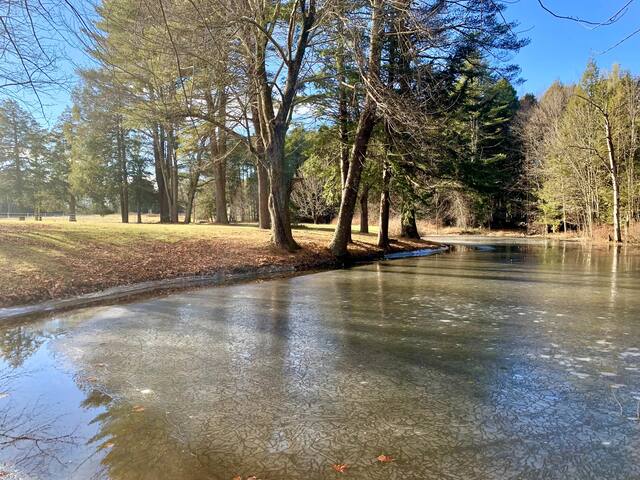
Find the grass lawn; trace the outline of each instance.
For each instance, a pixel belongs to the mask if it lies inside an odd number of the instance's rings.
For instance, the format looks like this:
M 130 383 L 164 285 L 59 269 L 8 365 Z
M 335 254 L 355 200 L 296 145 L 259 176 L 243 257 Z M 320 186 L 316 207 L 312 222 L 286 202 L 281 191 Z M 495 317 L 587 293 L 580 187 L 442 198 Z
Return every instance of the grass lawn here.
M 152 280 L 246 270 L 271 265 L 292 266 L 299 270 L 315 268 L 328 264 L 334 259 L 327 248 L 333 232 L 334 225 L 302 225 L 293 232 L 302 249 L 294 253 L 279 252 L 271 247 L 269 233 L 252 224 L 239 224 L 227 226 L 205 224 L 185 225 L 169 225 L 154 223 L 120 224 L 118 215 L 105 216 L 79 216 L 76 224 L 61 218 L 45 219 L 41 222 L 0 219 L 0 306 L 11 306 L 95 291 L 110 287 Z M 380 253 L 375 246 L 376 234 L 362 235 L 354 232 L 354 243 L 349 249 L 354 256 L 365 256 Z M 427 242 L 394 242 L 395 250 L 425 248 Z M 153 218 L 143 218 L 147 222 L 158 221 Z

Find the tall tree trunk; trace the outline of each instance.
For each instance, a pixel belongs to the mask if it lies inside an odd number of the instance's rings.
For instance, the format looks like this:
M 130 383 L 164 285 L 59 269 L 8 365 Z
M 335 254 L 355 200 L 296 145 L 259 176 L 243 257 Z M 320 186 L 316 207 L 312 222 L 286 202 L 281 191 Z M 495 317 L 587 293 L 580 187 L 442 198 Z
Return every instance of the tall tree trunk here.
M 227 138 L 226 131 L 222 128 L 218 127 L 214 133 L 215 137 L 216 155 L 212 155 L 213 166 L 215 181 L 215 197 L 216 219 L 216 224 L 229 224 L 229 219 L 227 211 L 226 180 L 226 170 Z M 227 96 L 223 88 L 219 89 L 218 99 L 217 118 L 220 125 L 224 125 L 226 121 Z M 212 146 L 215 143 L 211 142 Z
M 229 224 L 229 220 L 227 211 L 226 192 L 226 160 L 223 158 L 219 158 L 214 161 L 215 195 L 215 203 L 216 215 L 215 223 L 220 224 Z
M 190 194 L 189 194 L 186 205 L 185 206 L 185 215 L 183 221 L 184 224 L 190 224 L 191 222 L 193 203 L 194 198 L 195 197 Z
M 382 188 L 380 204 L 379 219 L 378 247 L 385 251 L 389 250 L 390 245 L 389 236 L 390 199 L 390 182 L 391 172 L 386 159 L 383 164 L 382 181 Z
M 268 172 L 270 184 L 269 209 L 271 220 L 271 238 L 273 245 L 277 248 L 291 251 L 299 248 L 292 236 L 289 207 L 290 181 L 286 170 L 285 139 L 295 105 L 296 96 L 300 88 L 300 76 L 316 13 L 316 0 L 296 2 L 294 8 L 299 9 L 298 22 L 295 15 L 290 16 L 288 42 L 289 59 L 286 63 L 286 69 L 284 88 L 276 88 L 279 92 L 278 106 L 276 111 L 274 99 L 274 82 L 269 76 L 267 66 L 267 55 L 268 45 L 274 41 L 269 34 L 265 35 L 265 29 L 258 27 L 257 32 L 258 39 L 253 46 L 252 76 L 255 81 L 255 107 L 260 117 L 262 143 L 265 153 L 265 162 Z
M 190 171 L 189 184 L 187 194 L 187 202 L 185 208 L 185 214 L 184 223 L 186 224 L 191 223 L 193 214 L 195 207 L 195 198 L 202 170 L 202 159 L 206 140 L 206 136 L 200 140 L 200 147 L 196 155 L 196 162 L 191 166 Z
M 269 208 L 271 225 L 272 241 L 276 247 L 292 251 L 298 249 L 299 247 L 293 238 L 290 219 L 289 206 L 289 187 L 284 170 L 285 163 L 284 136 L 284 132 L 275 129 L 274 134 L 275 137 L 266 152 L 267 161 L 270 166 L 269 171 L 270 188 L 269 203 Z
M 346 71 L 344 61 L 345 48 L 344 41 L 344 35 L 342 22 L 338 22 L 338 45 L 336 57 L 336 64 L 338 76 L 338 84 L 339 106 L 338 119 L 340 139 L 340 159 L 341 181 L 341 188 L 344 189 L 346 184 L 349 170 L 349 124 L 348 95 L 346 81 Z M 348 242 L 352 244 L 352 233 L 349 229 L 348 236 Z
M 605 115 L 605 131 L 607 144 L 609 165 L 609 170 L 612 184 L 613 194 L 613 241 L 617 243 L 622 241 L 620 218 L 620 196 L 617 159 L 616 159 L 612 136 L 611 127 L 609 120 L 608 115 Z
M 194 174 L 194 176 L 190 179 L 189 190 L 187 194 L 187 202 L 185 206 L 185 216 L 183 221 L 185 225 L 191 223 L 191 221 L 195 197 L 200 176 L 200 170 Z
M 347 246 L 351 237 L 351 226 L 357 198 L 358 189 L 366 156 L 369 140 L 376 122 L 375 113 L 375 105 L 372 103 L 366 106 L 361 117 L 351 155 L 350 165 L 346 183 L 342 191 L 342 195 L 341 204 L 338 216 L 337 226 L 330 247 L 332 253 L 338 257 L 344 257 L 348 255 Z
M 117 134 L 117 149 L 119 174 L 120 194 L 120 201 L 121 219 L 122 223 L 129 223 L 129 208 L 128 185 L 128 172 L 126 158 L 125 136 L 121 125 L 119 123 Z
M 353 147 L 350 154 L 349 167 L 346 181 L 342 191 L 342 196 L 336 229 L 330 247 L 332 253 L 338 257 L 345 257 L 349 254 L 347 248 L 351 233 L 351 227 L 362 171 L 366 157 L 369 141 L 376 123 L 376 101 L 368 93 L 357 127 Z M 384 24 L 382 10 L 383 0 L 373 0 L 372 23 L 370 37 L 370 49 L 368 62 L 367 81 L 375 83 L 379 80 Z
M 137 223 L 140 224 L 142 223 L 142 208 L 141 195 L 140 188 L 138 188 L 136 192 L 136 203 L 137 219 Z
M 566 235 L 567 231 L 567 223 L 566 208 L 565 193 L 564 184 L 562 184 L 562 213 L 563 231 Z
M 164 179 L 163 165 L 164 163 L 164 148 L 162 136 L 160 131 L 162 127 L 155 124 L 153 134 L 154 160 L 155 174 L 158 191 L 158 200 L 160 212 L 160 223 L 170 223 L 169 206 L 167 195 L 167 190 Z
M 22 161 L 20 153 L 20 147 L 17 123 L 17 119 L 15 119 L 13 127 L 13 156 L 15 173 L 13 194 L 14 194 L 16 208 L 19 213 L 23 215 L 25 207 L 24 203 L 23 180 Z
M 257 163 L 258 197 L 258 212 L 259 228 L 264 229 L 270 229 L 269 197 L 269 181 L 268 172 L 264 165 L 264 162 L 261 158 Z
M 341 182 L 341 187 L 344 188 L 346 184 L 349 170 L 349 140 L 348 131 L 349 127 L 348 98 L 348 94 L 346 90 L 346 75 L 344 61 L 344 42 L 341 22 L 339 22 L 338 40 L 338 44 L 336 56 L 336 62 L 338 78 L 338 97 L 339 102 L 338 117 L 338 121 L 340 141 L 340 160 Z
M 369 186 L 365 185 L 362 190 L 360 197 L 360 233 L 364 234 L 369 233 L 368 211 L 369 191 Z
M 269 196 L 269 182 L 268 171 L 266 167 L 265 151 L 262 136 L 263 132 L 258 109 L 254 106 L 252 109 L 252 121 L 255 132 L 255 143 L 254 148 L 256 160 L 255 162 L 256 166 L 258 202 L 258 223 L 260 229 L 270 229 Z
M 170 173 L 170 196 L 169 194 L 170 209 L 171 223 L 178 223 L 179 219 L 178 214 L 178 174 L 177 151 L 176 137 L 172 127 L 169 132 L 168 139 L 167 168 Z
M 420 238 L 416 222 L 415 209 L 414 204 L 407 202 L 403 202 L 401 209 L 401 237 L 406 238 L 419 240 Z

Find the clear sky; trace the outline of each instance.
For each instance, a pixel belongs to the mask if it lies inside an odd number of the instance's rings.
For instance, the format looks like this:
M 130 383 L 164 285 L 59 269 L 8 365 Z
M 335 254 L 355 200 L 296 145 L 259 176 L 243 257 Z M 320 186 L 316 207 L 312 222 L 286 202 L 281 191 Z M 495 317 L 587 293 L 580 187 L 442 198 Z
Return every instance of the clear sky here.
M 566 83 L 577 81 L 590 58 L 594 58 L 603 69 L 609 69 L 615 62 L 635 73 L 640 74 L 640 33 L 615 48 L 610 48 L 640 27 L 640 0 L 632 0 L 626 13 L 613 25 L 595 27 L 556 18 L 541 8 L 537 0 L 509 0 L 509 6 L 505 13 L 506 19 L 517 21 L 519 25 L 517 32 L 530 39 L 530 44 L 515 56 L 512 61 L 521 67 L 521 75 L 524 80 L 517 88 L 520 95 L 530 92 L 539 95 L 556 79 Z M 597 22 L 606 21 L 630 0 L 542 0 L 547 7 L 559 14 L 578 17 Z M 43 99 L 47 118 L 44 122 L 52 125 L 57 117 L 70 103 L 69 92 L 61 90 Z M 64 49 L 72 61 L 63 64 L 70 75 L 76 66 L 89 63 L 85 55 L 65 42 Z
M 542 9 L 536 0 L 519 0 L 512 3 L 506 12 L 507 19 L 519 21 L 519 30 L 530 39 L 530 44 L 514 57 L 514 62 L 520 66 L 522 78 L 527 81 L 518 87 L 518 92 L 540 94 L 556 79 L 567 83 L 578 81 L 589 59 L 593 57 L 601 68 L 608 69 L 615 63 L 637 74 L 640 73 L 640 33 L 608 52 L 603 53 L 630 34 L 640 28 L 640 0 L 636 0 L 631 3 L 625 15 L 617 22 L 608 26 L 592 27 L 556 18 Z M 605 21 L 626 4 L 629 0 L 543 0 L 544 5 L 559 14 L 583 18 L 597 22 Z

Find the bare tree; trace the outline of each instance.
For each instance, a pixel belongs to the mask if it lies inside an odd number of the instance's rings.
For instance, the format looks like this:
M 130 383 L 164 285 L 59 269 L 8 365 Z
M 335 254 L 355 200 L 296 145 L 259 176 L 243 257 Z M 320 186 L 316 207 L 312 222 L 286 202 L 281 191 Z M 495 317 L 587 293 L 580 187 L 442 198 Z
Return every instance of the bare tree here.
M 310 218 L 314 224 L 319 223 L 321 219 L 330 215 L 335 212 L 333 206 L 328 203 L 325 197 L 324 181 L 314 175 L 297 179 L 293 188 L 291 197 L 292 201 L 297 208 L 299 217 L 303 217 Z

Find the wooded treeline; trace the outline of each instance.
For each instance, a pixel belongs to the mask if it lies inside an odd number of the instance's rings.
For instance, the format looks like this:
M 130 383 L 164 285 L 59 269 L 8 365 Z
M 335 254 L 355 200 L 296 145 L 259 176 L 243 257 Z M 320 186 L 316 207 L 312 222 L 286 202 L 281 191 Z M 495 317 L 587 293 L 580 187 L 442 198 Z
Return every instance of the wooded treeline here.
M 587 67 L 580 82 L 574 85 L 566 85 L 556 82 L 537 101 L 532 100 L 523 114 L 521 130 L 526 161 L 525 176 L 531 193 L 530 206 L 530 222 L 554 231 L 579 230 L 592 237 L 596 226 L 613 225 L 608 236 L 613 241 L 618 242 L 627 237 L 633 224 L 640 219 L 640 184 L 638 175 L 639 153 L 640 78 L 615 66 L 610 72 L 601 72 L 595 63 L 591 62 Z
M 563 169 L 553 167 L 559 157 L 543 115 L 550 97 L 518 99 L 512 84 L 518 69 L 508 63 L 510 54 L 524 45 L 504 16 L 505 3 L 491 0 L 189 0 L 104 0 L 97 9 L 98 19 L 85 29 L 86 43 L 97 67 L 79 72 L 82 78 L 74 93 L 72 107 L 51 131 L 44 131 L 15 101 L 5 101 L 0 108 L 0 207 L 3 211 L 76 210 L 104 213 L 118 210 L 126 222 L 130 212 L 158 211 L 162 222 L 205 220 L 224 224 L 233 221 L 258 221 L 261 228 L 270 228 L 275 247 L 293 250 L 297 247 L 291 231 L 292 221 L 337 221 L 331 249 L 337 256 L 346 256 L 354 213 L 360 211 L 360 231 L 368 232 L 369 216 L 378 217 L 380 247 L 389 247 L 389 216 L 400 216 L 402 236 L 418 237 L 416 218 L 428 218 L 440 225 L 504 227 L 538 226 L 557 230 L 560 211 L 564 227 L 588 230 L 595 223 L 606 223 L 615 216 L 607 191 L 614 178 L 627 179 L 626 187 L 618 182 L 617 199 L 629 222 L 637 215 L 636 197 L 628 192 L 637 151 L 618 143 L 623 136 L 618 125 L 619 108 L 585 90 L 584 97 L 595 128 L 602 109 L 610 120 L 616 176 L 594 164 L 588 214 L 584 214 L 576 192 L 561 184 Z M 610 158 L 595 130 L 593 143 L 564 156 L 573 159 Z M 556 86 L 562 93 L 562 113 L 580 110 L 575 88 Z

